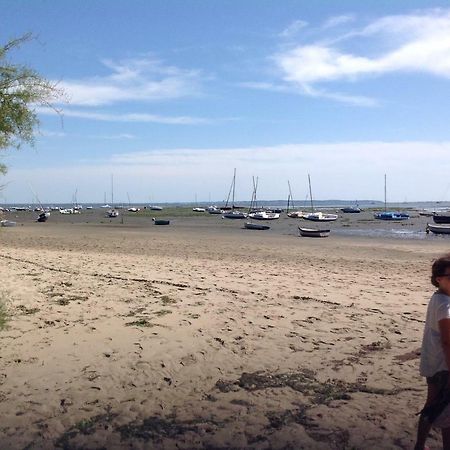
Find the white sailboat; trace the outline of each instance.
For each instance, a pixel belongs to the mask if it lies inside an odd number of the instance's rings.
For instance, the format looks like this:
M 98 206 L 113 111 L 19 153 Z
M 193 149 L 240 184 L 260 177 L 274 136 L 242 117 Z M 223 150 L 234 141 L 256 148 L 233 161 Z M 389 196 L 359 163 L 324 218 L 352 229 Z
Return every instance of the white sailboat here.
M 256 219 L 256 214 L 265 213 L 260 211 L 258 212 L 250 212 L 248 213 L 248 217 L 250 220 L 244 224 L 245 229 L 256 230 L 266 230 L 270 229 L 270 226 L 257 223 L 257 224 L 253 223 L 250 219 Z M 255 180 L 253 176 L 253 191 L 252 198 L 250 204 L 249 211 L 252 211 L 253 209 L 256 205 L 256 192 L 257 190 L 258 178 L 255 183 Z
M 119 216 L 119 212 L 114 208 L 114 190 L 113 175 L 111 175 L 111 203 L 112 207 L 111 208 L 107 213 L 107 217 L 110 218 L 115 218 Z
M 310 176 L 308 173 L 308 179 L 310 195 L 311 209 L 312 212 L 303 216 L 304 219 L 317 222 L 329 222 L 334 221 L 338 219 L 338 215 L 334 214 L 326 214 L 322 212 L 315 212 L 313 202 L 311 183 Z
M 287 216 L 291 218 L 301 218 L 304 216 L 304 212 L 299 210 L 295 210 L 294 202 L 291 188 L 289 180 L 288 181 L 288 185 L 289 191 L 287 204 L 286 213 L 287 211 Z M 290 207 L 291 205 L 292 207 L 292 211 L 289 211 Z

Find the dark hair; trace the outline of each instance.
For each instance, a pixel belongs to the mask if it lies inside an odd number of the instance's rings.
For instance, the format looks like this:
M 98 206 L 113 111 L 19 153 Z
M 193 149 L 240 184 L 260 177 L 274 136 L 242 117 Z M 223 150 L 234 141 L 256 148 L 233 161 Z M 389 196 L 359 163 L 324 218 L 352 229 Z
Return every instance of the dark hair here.
M 431 283 L 436 287 L 439 287 L 439 283 L 437 282 L 436 278 L 444 275 L 447 268 L 450 268 L 450 253 L 447 254 L 442 256 L 438 258 L 433 262 L 432 267 Z

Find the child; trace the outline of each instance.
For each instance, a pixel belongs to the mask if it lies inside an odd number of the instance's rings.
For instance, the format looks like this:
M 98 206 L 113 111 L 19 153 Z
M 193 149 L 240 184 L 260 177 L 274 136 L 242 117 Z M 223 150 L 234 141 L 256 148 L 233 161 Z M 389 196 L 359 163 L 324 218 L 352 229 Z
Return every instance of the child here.
M 450 381 L 449 377 L 450 359 L 450 253 L 435 260 L 432 267 L 431 283 L 438 289 L 432 296 L 428 305 L 421 352 L 420 374 L 426 377 L 428 389 L 426 402 L 420 416 L 415 450 L 424 450 L 426 438 L 432 426 L 442 429 L 443 446 L 444 450 L 450 450 Z

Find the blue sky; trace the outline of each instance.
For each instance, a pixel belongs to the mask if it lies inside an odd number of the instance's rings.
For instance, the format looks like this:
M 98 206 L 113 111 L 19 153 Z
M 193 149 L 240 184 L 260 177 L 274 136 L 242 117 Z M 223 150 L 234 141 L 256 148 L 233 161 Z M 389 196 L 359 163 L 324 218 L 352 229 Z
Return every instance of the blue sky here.
M 65 100 L 56 106 L 63 111 L 62 120 L 47 108 L 38 108 L 41 125 L 35 147 L 4 152 L 2 159 L 9 167 L 0 201 L 29 203 L 32 198 L 30 183 L 43 203 L 69 203 L 76 190 L 79 202 L 102 202 L 111 195 L 110 178 L 114 174 L 114 195 L 117 201 L 131 202 L 220 201 L 226 197 L 235 167 L 237 171 L 237 198 L 250 200 L 253 175 L 259 178 L 258 198 L 287 198 L 289 179 L 296 199 L 304 200 L 308 192 L 307 173 L 311 174 L 315 199 L 384 199 L 384 173 L 388 179 L 388 201 L 450 200 L 450 125 L 450 4 L 442 1 L 355 1 L 183 0 L 105 0 L 77 1 L 1 0 L 0 39 L 2 43 L 31 31 L 37 38 L 11 53 L 9 61 L 27 64 L 65 90 Z

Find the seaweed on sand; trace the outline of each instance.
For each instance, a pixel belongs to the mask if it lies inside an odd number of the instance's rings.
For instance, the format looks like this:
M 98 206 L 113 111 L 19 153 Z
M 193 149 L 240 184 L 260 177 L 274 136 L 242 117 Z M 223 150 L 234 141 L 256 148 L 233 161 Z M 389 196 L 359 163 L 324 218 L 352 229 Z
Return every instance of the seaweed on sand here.
M 244 372 L 237 381 L 230 381 L 218 380 L 216 387 L 222 392 L 227 392 L 241 388 L 248 391 L 252 391 L 270 388 L 279 388 L 288 387 L 309 397 L 313 404 L 328 404 L 334 400 L 350 400 L 350 393 L 360 392 L 383 395 L 392 395 L 409 388 L 395 389 L 390 390 L 370 387 L 361 382 L 350 383 L 341 380 L 331 379 L 321 382 L 316 377 L 314 371 L 307 369 L 303 369 L 297 372 L 274 374 L 261 372 L 247 373 Z
M 55 448 L 62 448 L 65 450 L 77 449 L 77 446 L 71 445 L 70 440 L 76 437 L 78 434 L 87 435 L 93 434 L 100 425 L 105 429 L 109 427 L 112 421 L 118 415 L 111 412 L 110 406 L 106 408 L 106 413 L 97 415 L 86 419 L 82 419 L 62 434 L 54 443 Z
M 157 416 L 152 416 L 145 419 L 139 424 L 135 423 L 131 423 L 120 426 L 117 430 L 120 432 L 122 439 L 138 438 L 146 441 L 158 439 L 162 437 L 175 438 L 189 431 L 198 432 L 198 427 L 194 424 L 186 422 L 176 421 L 175 416 L 171 415 L 165 419 Z
M 6 307 L 4 302 L 3 299 L 0 298 L 0 331 L 5 328 L 6 328 L 8 317 Z

